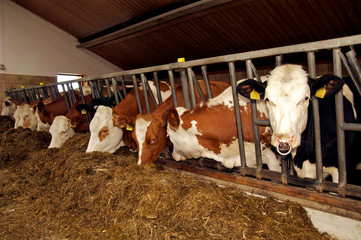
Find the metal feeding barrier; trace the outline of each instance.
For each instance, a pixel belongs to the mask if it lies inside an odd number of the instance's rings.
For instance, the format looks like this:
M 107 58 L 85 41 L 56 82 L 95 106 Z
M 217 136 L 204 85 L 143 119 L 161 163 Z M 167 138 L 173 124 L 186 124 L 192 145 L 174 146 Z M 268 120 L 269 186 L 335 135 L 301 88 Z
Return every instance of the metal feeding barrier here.
M 127 83 L 133 83 L 139 113 L 143 113 L 138 84 L 142 83 L 146 112 L 150 114 L 150 103 L 157 107 L 161 102 L 161 94 L 158 77 L 162 73 L 170 84 L 174 106 L 178 106 L 175 89 L 175 75 L 177 75 L 182 87 L 185 106 L 188 110 L 196 106 L 196 88 L 204 102 L 206 96 L 200 89 L 197 78 L 193 68 L 200 67 L 200 74 L 206 85 L 207 96 L 212 97 L 207 70 L 207 66 L 213 64 L 228 64 L 228 72 L 232 90 L 239 143 L 241 166 L 230 170 L 207 159 L 190 160 L 186 163 L 162 159 L 157 161 L 164 166 L 186 170 L 194 173 L 242 184 L 262 191 L 267 190 L 276 194 L 284 194 L 290 198 L 303 198 L 302 203 L 309 201 L 309 205 L 316 204 L 318 208 L 325 209 L 350 217 L 361 220 L 361 186 L 352 185 L 347 183 L 346 168 L 345 131 L 361 131 L 361 124 L 343 122 L 343 96 L 341 91 L 335 95 L 336 108 L 338 165 L 339 173 L 339 184 L 323 180 L 323 173 L 319 111 L 317 98 L 313 98 L 312 103 L 314 120 L 315 142 L 315 151 L 317 179 L 300 179 L 293 173 L 292 157 L 283 155 L 281 159 L 282 173 L 263 169 L 259 131 L 259 126 L 270 126 L 269 121 L 258 119 L 256 101 L 251 99 L 252 116 L 257 168 L 247 167 L 238 99 L 236 71 L 235 63 L 244 63 L 247 78 L 259 78 L 256 67 L 254 66 L 253 61 L 261 58 L 274 57 L 275 65 L 281 65 L 284 56 L 295 54 L 305 54 L 307 58 L 308 73 L 310 77 L 316 78 L 316 53 L 321 50 L 332 51 L 333 74 L 341 77 L 343 66 L 351 77 L 357 93 L 361 96 L 361 72 L 354 47 L 361 44 L 361 34 L 347 37 L 274 48 L 175 63 L 124 71 L 60 83 L 69 90 L 64 92 L 70 107 L 73 103 L 70 96 L 74 96 L 70 83 L 79 82 L 81 96 L 84 97 L 81 87 L 86 81 L 92 89 L 93 97 L 99 98 L 103 96 L 102 87 L 107 87 L 108 97 L 111 93 L 109 80 L 113 87 L 117 104 L 126 96 L 124 76 L 132 77 Z M 6 92 L 9 96 L 18 98 L 22 101 L 32 101 L 36 99 L 55 98 L 60 96 L 55 83 L 46 85 L 13 90 Z M 152 76 L 157 90 L 158 100 L 153 95 L 146 76 Z M 344 56 L 341 48 L 348 49 Z M 333 207 L 319 207 L 320 204 Z M 195 167 L 187 163 L 197 163 Z M 122 87 L 122 92 L 118 86 L 119 82 Z

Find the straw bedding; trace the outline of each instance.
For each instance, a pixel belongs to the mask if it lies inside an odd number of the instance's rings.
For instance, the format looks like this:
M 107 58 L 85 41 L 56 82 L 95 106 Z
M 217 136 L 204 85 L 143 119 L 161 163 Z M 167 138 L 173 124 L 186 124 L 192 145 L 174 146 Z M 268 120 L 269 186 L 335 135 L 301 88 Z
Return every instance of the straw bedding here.
M 160 169 L 156 165 L 140 166 L 136 165 L 136 154 L 130 152 L 126 149 L 121 149 L 114 154 L 98 153 L 84 154 L 89 138 L 89 134 L 77 134 L 60 149 L 46 149 L 51 140 L 48 133 L 31 131 L 20 129 L 15 130 L 1 121 L 0 126 L 0 239 L 313 239 L 329 239 L 329 235 L 321 234 L 314 228 L 305 211 L 300 205 L 290 202 L 281 203 L 269 198 L 263 199 L 246 195 L 236 188 L 228 187 L 222 188 L 212 184 L 174 172 Z

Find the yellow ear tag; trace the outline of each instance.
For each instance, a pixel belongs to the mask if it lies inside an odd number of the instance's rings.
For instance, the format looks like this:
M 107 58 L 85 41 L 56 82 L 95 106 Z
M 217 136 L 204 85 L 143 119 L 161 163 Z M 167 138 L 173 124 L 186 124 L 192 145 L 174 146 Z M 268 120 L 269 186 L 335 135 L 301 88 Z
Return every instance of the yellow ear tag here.
M 177 58 L 178 62 L 185 62 L 185 58 L 178 58 L 178 60 Z
M 326 85 L 323 85 L 325 86 L 321 88 L 317 90 L 317 91 L 315 95 L 317 97 L 322 99 L 322 97 L 323 99 L 326 93 Z
M 88 112 L 84 109 L 82 109 L 81 114 L 86 115 L 87 113 Z
M 126 128 L 127 131 L 133 131 L 133 126 L 132 126 L 128 124 Z
M 120 125 L 120 128 L 124 128 L 125 126 L 124 125 Z
M 252 91 L 250 94 L 250 98 L 254 100 L 260 100 L 260 95 L 257 91 L 253 90 Z

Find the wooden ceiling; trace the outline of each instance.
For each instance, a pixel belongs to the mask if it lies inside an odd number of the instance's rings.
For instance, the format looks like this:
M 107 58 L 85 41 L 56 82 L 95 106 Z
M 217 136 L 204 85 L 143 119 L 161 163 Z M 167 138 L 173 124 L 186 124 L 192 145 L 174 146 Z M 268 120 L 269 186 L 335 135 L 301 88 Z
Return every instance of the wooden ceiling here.
M 361 34 L 361 5 L 358 0 L 203 0 L 197 1 L 183 0 L 48 0 L 11 0 L 16 3 L 57 26 L 75 37 L 79 40 L 79 47 L 86 48 L 125 70 L 176 62 L 178 57 L 184 57 L 189 60 L 282 46 L 328 39 Z

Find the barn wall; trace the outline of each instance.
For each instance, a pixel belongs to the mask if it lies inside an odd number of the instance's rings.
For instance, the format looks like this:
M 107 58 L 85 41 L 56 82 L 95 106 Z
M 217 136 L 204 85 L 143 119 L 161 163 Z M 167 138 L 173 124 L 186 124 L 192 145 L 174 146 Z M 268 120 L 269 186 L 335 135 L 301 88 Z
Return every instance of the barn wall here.
M 55 80 L 58 73 L 75 73 L 84 74 L 88 76 L 95 76 L 107 73 L 120 71 L 121 69 L 91 52 L 85 49 L 80 49 L 76 47 L 78 43 L 76 39 L 53 25 L 8 0 L 0 0 L 0 64 L 5 64 L 6 70 L 0 70 L 0 101 L 3 100 L 5 88 L 20 87 L 21 85 L 36 84 L 40 82 L 46 82 L 50 79 Z

